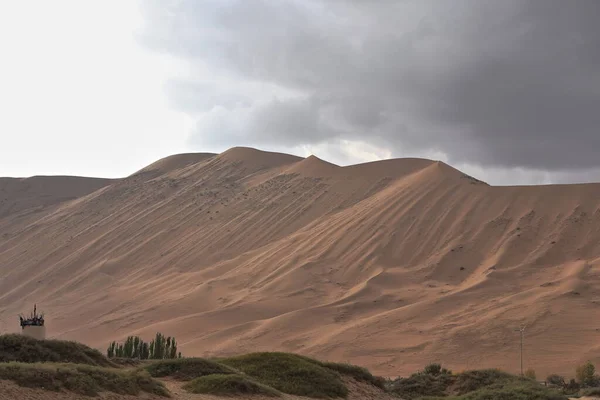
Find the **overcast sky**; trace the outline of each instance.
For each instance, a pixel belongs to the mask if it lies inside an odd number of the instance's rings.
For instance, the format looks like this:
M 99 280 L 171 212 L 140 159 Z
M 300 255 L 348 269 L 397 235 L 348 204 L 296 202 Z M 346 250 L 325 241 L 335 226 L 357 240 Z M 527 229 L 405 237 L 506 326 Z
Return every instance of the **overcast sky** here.
M 491 184 L 525 184 L 600 181 L 600 0 L 240 0 L 48 1 L 0 2 L 0 136 L 0 176 L 27 176 L 37 174 L 70 174 L 113 177 L 125 176 L 161 157 L 178 152 L 219 151 L 241 145 L 305 155 L 313 154 L 342 165 L 393 157 L 424 157 L 442 160 Z

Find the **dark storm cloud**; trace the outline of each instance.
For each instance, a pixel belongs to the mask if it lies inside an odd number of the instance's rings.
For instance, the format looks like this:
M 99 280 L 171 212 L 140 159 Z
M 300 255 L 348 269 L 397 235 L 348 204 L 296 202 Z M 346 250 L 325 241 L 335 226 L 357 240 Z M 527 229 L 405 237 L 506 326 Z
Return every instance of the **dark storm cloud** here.
M 450 162 L 496 167 L 518 167 L 552 171 L 585 169 L 597 166 L 600 138 L 600 0 L 520 0 L 318 1 L 262 0 L 174 1 L 154 0 L 143 3 L 147 27 L 139 38 L 147 46 L 184 59 L 203 71 L 208 82 L 213 74 L 226 75 L 231 84 L 209 88 L 179 83 L 170 87 L 169 94 L 178 108 L 195 115 L 220 105 L 223 120 L 241 116 L 234 130 L 221 126 L 227 122 L 199 124 L 197 135 L 206 140 L 216 125 L 223 129 L 218 139 L 223 142 L 267 143 L 293 145 L 329 142 L 343 139 L 362 140 L 391 149 L 394 154 L 429 151 L 445 152 Z M 256 101 L 264 93 L 259 89 L 240 90 L 234 82 L 261 82 L 294 94 Z

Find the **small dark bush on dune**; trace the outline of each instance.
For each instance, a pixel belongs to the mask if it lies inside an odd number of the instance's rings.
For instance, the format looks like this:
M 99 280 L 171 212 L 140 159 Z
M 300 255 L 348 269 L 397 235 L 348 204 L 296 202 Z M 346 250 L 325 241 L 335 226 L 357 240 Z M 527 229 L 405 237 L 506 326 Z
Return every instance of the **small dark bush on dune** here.
M 72 363 L 111 367 L 115 366 L 103 354 L 96 350 L 77 342 L 56 340 L 39 340 L 26 336 L 14 334 L 0 335 L 0 362 L 9 362 L 13 361 L 29 363 L 40 362 Z
M 260 395 L 274 397 L 279 397 L 280 393 L 274 389 L 256 382 L 238 374 L 230 374 L 228 375 L 210 375 L 197 378 L 189 382 L 184 387 L 188 392 L 199 394 L 207 394 L 233 396 L 236 395 Z
M 57 391 L 66 390 L 88 396 L 96 396 L 99 392 L 106 391 L 122 394 L 137 395 L 141 392 L 145 392 L 162 396 L 169 397 L 168 392 L 161 383 L 153 379 L 146 373 L 138 371 L 128 371 L 84 365 L 19 363 L 12 362 L 0 364 L 0 380 L 10 380 L 23 387 L 40 388 L 51 391 Z
M 228 374 L 236 374 L 237 371 L 229 367 L 207 359 L 199 358 L 183 358 L 179 359 L 173 359 L 154 361 L 140 368 L 145 370 L 153 377 L 172 377 L 175 379 L 184 381 L 213 374 L 227 375 Z
M 298 355 L 273 352 L 275 353 L 255 353 L 242 356 L 222 359 L 217 360 L 221 363 L 236 369 L 264 384 L 274 388 L 284 393 L 315 398 L 326 398 L 347 397 L 348 390 L 336 372 Z

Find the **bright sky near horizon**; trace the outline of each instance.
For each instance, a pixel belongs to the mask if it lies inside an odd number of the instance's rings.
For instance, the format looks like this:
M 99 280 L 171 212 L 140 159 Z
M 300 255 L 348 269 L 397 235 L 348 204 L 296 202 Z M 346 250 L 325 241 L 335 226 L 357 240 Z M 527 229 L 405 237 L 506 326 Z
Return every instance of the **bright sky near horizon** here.
M 187 151 L 185 140 L 190 128 L 188 117 L 184 113 L 168 108 L 162 87 L 169 75 L 175 73 L 175 64 L 162 55 L 155 55 L 139 46 L 134 35 L 143 25 L 138 4 L 131 1 L 107 0 L 99 1 L 57 0 L 53 1 L 5 1 L 0 5 L 0 48 L 2 52 L 2 63 L 0 75 L 0 129 L 2 140 L 0 151 L 0 176 L 54 175 L 59 174 L 111 177 L 124 176 L 166 155 Z
M 580 0 L 576 4 L 552 0 L 483 0 L 379 2 L 356 0 L 205 0 L 106 0 L 0 1 L 0 176 L 65 175 L 124 177 L 162 157 L 181 152 L 218 152 L 239 145 L 306 156 L 312 154 L 341 165 L 394 157 L 423 157 L 441 160 L 492 184 L 529 184 L 600 181 L 600 112 L 600 27 L 600 1 Z

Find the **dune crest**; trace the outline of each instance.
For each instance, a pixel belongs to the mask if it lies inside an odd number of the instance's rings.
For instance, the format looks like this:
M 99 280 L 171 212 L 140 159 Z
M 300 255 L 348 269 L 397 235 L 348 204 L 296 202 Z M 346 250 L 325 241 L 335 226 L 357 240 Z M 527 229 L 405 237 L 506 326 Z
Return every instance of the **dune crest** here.
M 340 167 L 313 156 L 304 158 L 240 147 L 218 154 L 192 154 L 167 157 L 122 180 L 49 185 L 69 200 L 45 203 L 46 189 L 29 193 L 30 201 L 21 203 L 20 188 L 4 185 L 6 196 L 22 204 L 20 211 L 0 213 L 0 320 L 5 330 L 17 330 L 10 318 L 34 301 L 42 305 L 48 316 L 47 336 L 75 340 L 104 349 L 108 342 L 133 334 L 150 337 L 157 331 L 176 336 L 185 355 L 212 356 L 267 350 L 281 350 L 363 365 L 378 374 L 394 376 L 413 372 L 429 362 L 441 362 L 451 369 L 498 367 L 514 373 L 518 368 L 518 338 L 514 328 L 527 323 L 526 364 L 542 376 L 549 373 L 571 374 L 575 364 L 588 359 L 599 361 L 598 330 L 593 318 L 600 310 L 600 184 L 515 187 L 492 187 L 441 162 L 421 159 L 397 159 Z

